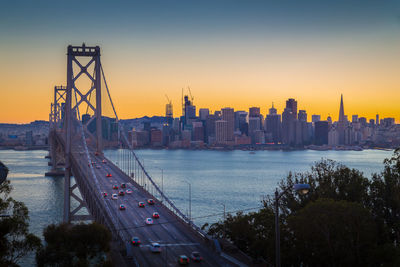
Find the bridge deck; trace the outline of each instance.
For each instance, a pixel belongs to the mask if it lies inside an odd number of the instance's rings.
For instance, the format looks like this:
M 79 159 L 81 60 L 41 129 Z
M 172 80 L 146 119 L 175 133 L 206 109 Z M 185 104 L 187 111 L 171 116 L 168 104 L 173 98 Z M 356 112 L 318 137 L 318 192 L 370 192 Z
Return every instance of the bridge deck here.
M 110 216 L 116 218 L 117 223 L 116 228 L 121 230 L 122 234 L 126 240 L 130 240 L 134 236 L 139 237 L 142 243 L 140 247 L 132 247 L 132 252 L 140 266 L 174 266 L 178 264 L 178 259 L 180 255 L 185 255 L 189 257 L 193 251 L 199 251 L 203 258 L 202 262 L 195 265 L 204 266 L 226 266 L 227 264 L 216 253 L 212 251 L 205 239 L 184 223 L 174 214 L 160 203 L 156 202 L 155 205 L 148 205 L 147 200 L 152 197 L 148 192 L 144 190 L 121 171 L 118 167 L 114 165 L 103 156 L 96 156 L 90 152 L 91 161 L 95 163 L 94 170 L 100 185 L 101 192 L 97 193 L 107 192 L 106 203 L 111 211 Z M 118 192 L 121 189 L 115 190 L 111 187 L 116 184 L 120 187 L 121 183 L 126 183 L 127 187 L 122 190 L 132 189 L 133 193 L 122 196 L 118 196 L 118 200 L 112 200 L 111 195 Z M 150 252 L 150 245 L 153 241 L 160 244 L 162 248 L 162 253 L 157 254 Z M 161 215 L 159 219 L 153 219 L 154 225 L 145 225 L 145 218 L 152 218 L 153 212 L 157 212 Z M 74 153 L 78 160 L 74 162 L 87 162 L 83 153 Z M 138 207 L 139 200 L 145 202 L 145 208 Z M 124 204 L 127 209 L 123 211 L 119 210 L 119 204 Z M 109 172 L 113 177 L 105 177 Z M 107 163 L 101 163 L 104 158 Z

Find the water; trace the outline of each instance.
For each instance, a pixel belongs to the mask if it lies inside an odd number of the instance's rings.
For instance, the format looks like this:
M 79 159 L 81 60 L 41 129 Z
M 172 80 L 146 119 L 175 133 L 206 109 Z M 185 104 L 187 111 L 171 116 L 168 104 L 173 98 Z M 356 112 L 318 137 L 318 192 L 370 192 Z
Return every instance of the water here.
M 262 196 L 273 193 L 279 181 L 291 171 L 300 172 L 309 170 L 311 165 L 322 158 L 329 158 L 361 171 L 368 177 L 372 174 L 383 170 L 383 160 L 391 156 L 393 152 L 378 150 L 350 151 L 294 151 L 290 152 L 276 151 L 256 151 L 254 155 L 246 151 L 227 151 L 155 150 L 137 150 L 137 154 L 144 162 L 146 168 L 157 183 L 161 185 L 161 168 L 164 175 L 164 191 L 183 212 L 188 214 L 189 206 L 189 183 L 191 184 L 192 200 L 192 216 L 196 224 L 200 226 L 207 222 L 211 223 L 222 219 L 224 204 L 227 212 L 234 212 L 239 210 L 256 211 L 260 206 Z M 63 177 L 45 177 L 44 173 L 50 169 L 47 164 L 48 160 L 44 158 L 48 151 L 24 151 L 0 150 L 0 160 L 7 165 L 10 170 L 8 178 L 14 187 L 12 197 L 25 203 L 29 209 L 30 215 L 30 231 L 39 236 L 48 224 L 61 222 L 63 209 Z M 104 152 L 110 159 L 121 162 L 117 150 L 109 150 Z M 28 266 L 34 263 L 33 257 L 24 260 L 23 265 Z

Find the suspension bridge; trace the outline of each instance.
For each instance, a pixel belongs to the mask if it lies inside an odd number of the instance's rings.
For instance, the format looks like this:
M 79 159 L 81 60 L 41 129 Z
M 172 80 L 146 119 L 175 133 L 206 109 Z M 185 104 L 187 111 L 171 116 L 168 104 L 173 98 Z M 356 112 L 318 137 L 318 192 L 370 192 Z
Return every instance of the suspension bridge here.
M 100 59 L 100 47 L 83 46 L 68 46 L 67 57 L 67 86 L 54 86 L 54 97 L 49 118 L 50 124 L 49 140 L 52 171 L 57 172 L 59 166 L 64 166 L 64 222 L 75 222 L 93 220 L 104 225 L 111 231 L 114 241 L 124 248 L 124 262 L 129 266 L 165 266 L 176 265 L 180 255 L 190 256 L 196 250 L 204 258 L 199 265 L 206 266 L 235 266 L 241 264 L 220 252 L 219 244 L 193 223 L 190 217 L 181 212 L 155 182 L 146 170 L 133 149 L 126 130 L 119 121 L 110 93 Z M 104 156 L 103 148 L 105 142 L 113 142 L 122 148 L 123 161 L 117 164 Z M 124 190 L 132 192 L 112 200 L 112 194 L 120 192 L 113 187 L 125 184 Z M 101 106 L 108 102 L 113 114 L 112 119 L 103 115 Z M 150 249 L 155 242 L 160 244 L 162 252 L 155 255 Z M 155 211 L 160 217 L 153 220 L 153 224 L 149 225 L 145 223 L 146 218 L 151 218 Z M 131 241 L 132 236 L 141 239 L 141 246 L 133 247 Z M 145 202 L 145 209 L 138 206 L 139 202 Z M 154 199 L 154 205 L 148 205 L 148 199 Z M 118 209 L 122 203 L 127 210 Z M 71 202 L 77 203 L 74 207 Z

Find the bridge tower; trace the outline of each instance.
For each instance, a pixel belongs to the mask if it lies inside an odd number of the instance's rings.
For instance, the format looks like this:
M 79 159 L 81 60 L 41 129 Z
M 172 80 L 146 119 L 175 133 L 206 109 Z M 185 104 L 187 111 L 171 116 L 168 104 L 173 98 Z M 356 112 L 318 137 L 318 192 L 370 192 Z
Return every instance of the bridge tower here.
M 63 114 L 64 110 L 63 110 L 66 100 L 66 86 L 54 86 L 54 101 L 51 105 L 51 111 L 49 120 L 50 124 L 49 143 L 51 144 L 50 148 L 50 155 L 52 168 L 51 172 L 54 176 L 54 174 L 59 174 L 57 168 L 65 165 L 65 161 L 64 152 L 62 148 L 59 143 L 55 141 L 54 135 L 56 130 L 60 128 L 60 124 L 63 118 Z
M 71 170 L 71 143 L 76 131 L 75 122 L 82 119 L 80 115 L 80 107 L 86 105 L 87 110 L 91 109 L 94 115 L 83 124 L 83 129 L 85 133 L 95 144 L 95 149 L 97 153 L 102 154 L 102 120 L 101 97 L 101 75 L 100 46 L 88 47 L 83 42 L 82 46 L 75 46 L 69 45 L 67 55 L 67 79 L 64 127 L 66 144 L 65 149 L 66 162 L 64 192 L 64 222 L 69 222 L 75 218 L 80 217 L 75 215 L 77 211 L 86 205 L 83 199 L 79 199 L 72 191 L 77 187 L 76 183 L 72 188 L 70 184 Z M 91 80 L 91 84 L 90 88 L 78 88 L 77 81 L 85 75 Z M 71 196 L 75 198 L 80 204 L 78 208 L 71 212 L 70 207 Z M 95 136 L 89 131 L 88 127 L 93 121 L 95 119 Z M 88 68 L 94 63 L 93 75 L 89 73 Z M 95 102 L 89 100 L 93 92 L 96 95 Z M 79 70 L 74 74 L 74 67 Z

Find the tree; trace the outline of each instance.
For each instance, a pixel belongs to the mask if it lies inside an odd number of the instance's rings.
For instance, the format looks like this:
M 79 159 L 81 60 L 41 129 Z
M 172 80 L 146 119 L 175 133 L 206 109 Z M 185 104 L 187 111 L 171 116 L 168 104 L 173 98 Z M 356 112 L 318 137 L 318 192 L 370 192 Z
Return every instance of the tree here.
M 374 174 L 371 180 L 364 177 L 363 173 L 355 169 L 351 169 L 331 160 L 322 160 L 311 167 L 311 171 L 300 173 L 291 173 L 279 183 L 279 191 L 284 192 L 279 202 L 280 212 L 281 246 L 282 264 L 290 266 L 400 266 L 400 150 L 398 148 L 392 158 L 384 160 L 385 168 L 381 174 Z M 246 253 L 255 258 L 260 257 L 272 265 L 274 257 L 274 230 L 275 224 L 273 220 L 274 196 L 270 196 L 264 200 L 264 208 L 257 212 L 247 214 L 239 213 L 234 216 L 229 216 L 225 222 L 219 222 L 210 226 L 208 232 L 213 235 L 221 237 L 221 231 L 226 230 L 225 237 Z M 291 190 L 285 190 L 292 188 L 295 183 L 309 183 L 311 187 L 309 194 L 305 195 L 299 195 Z M 269 249 L 259 249 L 260 245 Z
M 45 229 L 43 233 L 46 243 L 45 247 L 37 251 L 36 260 L 38 266 L 106 266 L 111 263 L 107 260 L 106 254 L 110 249 L 111 233 L 103 225 L 96 223 L 86 224 L 72 225 L 68 224 L 50 225 Z
M 371 187 L 371 208 L 376 218 L 381 224 L 381 233 L 382 237 L 389 239 L 391 243 L 400 244 L 400 149 L 396 149 L 393 155 L 390 159 L 385 159 L 384 164 L 384 169 L 382 173 L 373 175 Z
M 274 223 L 273 225 L 274 217 L 272 210 L 268 209 L 263 209 L 259 211 L 247 214 L 240 212 L 233 216 L 229 214 L 224 222 L 219 222 L 211 225 L 208 230 L 209 234 L 217 238 L 226 238 L 230 240 L 241 250 L 256 259 L 261 258 L 265 258 L 265 255 L 272 256 L 274 252 Z
M 3 215 L 0 219 L 0 266 L 18 266 L 18 261 L 27 254 L 36 250 L 41 247 L 41 242 L 39 238 L 29 232 L 29 222 L 28 210 L 24 203 L 15 200 L 9 196 L 12 190 L 12 186 L 10 185 L 10 181 L 4 181 L 0 186 L 0 214 Z
M 375 266 L 379 264 L 374 258 L 378 236 L 375 223 L 372 216 L 368 210 L 358 203 L 343 200 L 337 201 L 330 199 L 320 199 L 310 203 L 296 214 L 288 218 L 288 228 L 293 232 L 293 240 L 294 246 L 291 251 L 297 251 L 296 265 L 301 263 L 302 266 L 319 266 L 323 263 L 324 266 Z

